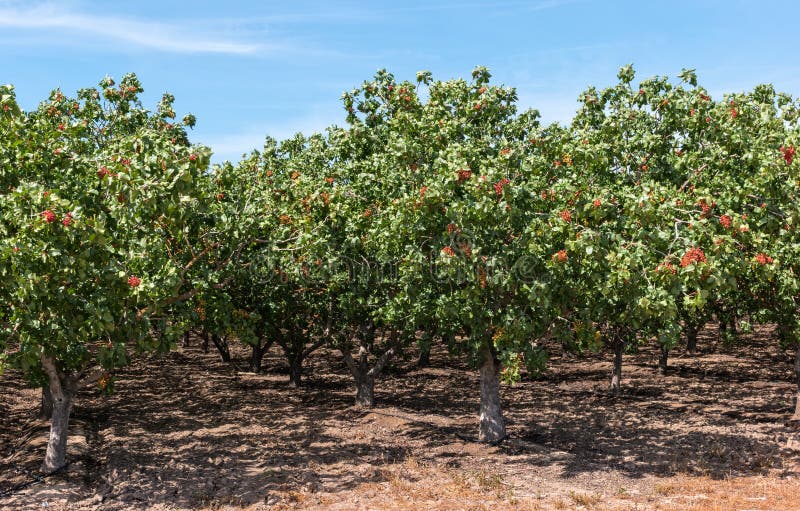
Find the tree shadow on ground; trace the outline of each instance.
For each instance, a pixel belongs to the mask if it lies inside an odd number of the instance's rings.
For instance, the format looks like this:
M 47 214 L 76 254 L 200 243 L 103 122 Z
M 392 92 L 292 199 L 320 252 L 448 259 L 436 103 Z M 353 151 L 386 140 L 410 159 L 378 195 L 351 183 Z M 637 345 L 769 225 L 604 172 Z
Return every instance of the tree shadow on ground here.
M 366 410 L 353 407 L 353 384 L 335 352 L 322 350 L 308 359 L 304 385 L 295 389 L 282 372 L 282 355 L 274 348 L 265 358 L 266 375 L 235 372 L 215 355 L 192 346 L 162 357 L 143 359 L 118 374 L 117 393 L 107 398 L 92 389 L 81 392 L 75 411 L 76 420 L 93 430 L 86 495 L 96 494 L 111 507 L 142 507 L 164 502 L 179 508 L 262 502 L 275 492 L 344 492 L 364 483 L 387 481 L 387 468 L 413 459 L 463 470 L 491 463 L 500 471 L 535 474 L 537 469 L 553 471 L 566 479 L 612 470 L 630 479 L 681 474 L 700 474 L 717 478 L 789 469 L 783 444 L 792 431 L 784 424 L 791 404 L 790 365 L 774 362 L 785 358 L 773 340 L 753 336 L 749 344 L 715 351 L 711 340 L 701 337 L 699 355 L 674 357 L 672 372 L 665 377 L 655 371 L 655 351 L 646 349 L 625 358 L 624 389 L 619 398 L 606 394 L 609 358 L 603 353 L 581 359 L 555 354 L 544 377 L 501 388 L 510 439 L 496 448 L 468 442 L 476 433 L 478 375 L 459 364 L 451 364 L 442 347 L 434 349 L 431 368 L 417 369 L 408 364 L 376 382 L 377 408 Z M 24 411 L 19 402 L 0 402 L 0 412 L 9 419 L 0 422 L 0 440 L 14 437 L 33 414 L 37 403 L 32 400 Z M 0 381 L 4 395 L 18 389 L 22 382 L 10 377 Z M 240 362 L 247 357 L 246 350 L 233 349 Z

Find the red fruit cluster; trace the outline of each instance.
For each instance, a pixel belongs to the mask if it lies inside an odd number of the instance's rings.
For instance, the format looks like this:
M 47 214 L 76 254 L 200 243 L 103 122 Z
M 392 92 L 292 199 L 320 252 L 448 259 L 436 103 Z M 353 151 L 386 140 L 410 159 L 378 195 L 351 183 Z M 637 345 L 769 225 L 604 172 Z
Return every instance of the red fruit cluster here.
M 447 229 L 448 233 L 452 233 L 451 234 L 459 230 L 455 223 L 450 223 L 447 225 Z
M 704 101 L 710 101 L 711 98 L 707 95 L 703 94 L 700 94 L 700 99 L 702 99 Z
M 458 183 L 462 183 L 470 179 L 471 175 L 472 175 L 472 171 L 468 169 L 459 169 L 457 175 L 457 179 Z
M 732 224 L 732 218 L 728 215 L 721 215 L 719 219 L 719 223 L 726 229 L 730 229 Z
M 568 260 L 568 256 L 566 251 L 562 249 L 555 253 L 553 257 L 556 262 L 563 263 L 567 261 Z
M 136 276 L 130 276 L 127 282 L 130 287 L 134 288 L 140 285 L 141 281 L 141 279 Z
M 109 170 L 107 167 L 104 166 L 99 169 L 97 173 L 98 177 L 102 179 L 103 178 L 109 176 L 113 177 L 117 175 L 117 174 Z
M 428 187 L 426 186 L 422 186 L 419 191 L 420 197 L 425 197 L 426 191 L 427 193 Z
M 58 219 L 57 218 L 54 212 L 50 210 L 47 210 L 42 213 L 42 217 L 46 223 L 50 223 L 54 222 Z
M 711 215 L 711 210 L 716 207 L 716 203 L 712 201 L 710 204 L 704 199 L 701 199 L 698 203 L 702 211 L 702 217 L 706 218 Z
M 196 154 L 192 154 L 189 156 L 189 160 L 192 162 L 196 161 L 197 160 L 197 156 Z
M 442 251 L 443 253 L 451 257 L 456 255 L 454 250 L 452 247 L 448 246 L 447 246 L 442 249 Z
M 63 224 L 66 228 L 67 227 L 71 225 L 73 221 L 73 217 L 71 212 L 68 212 L 65 217 L 62 221 L 62 226 Z
M 795 150 L 794 146 L 787 146 L 789 147 L 780 146 L 780 150 L 787 165 L 791 165 L 795 154 Z
M 733 107 L 730 111 L 731 115 L 731 118 L 734 119 L 737 117 L 738 113 L 736 109 L 734 108 Z
M 595 199 L 592 204 L 593 204 L 594 207 L 599 207 L 603 204 L 602 203 L 600 199 Z
M 701 249 L 697 248 L 690 248 L 683 256 L 681 259 L 680 266 L 684 268 L 692 264 L 706 262 L 706 257 L 704 253 Z
M 572 219 L 571 212 L 568 210 L 562 210 L 559 214 L 562 220 L 563 220 L 568 223 L 570 223 Z
M 669 262 L 665 262 L 667 263 L 660 263 L 656 268 L 656 272 L 661 272 L 665 273 L 676 274 L 677 270 L 674 265 L 673 265 Z
M 124 166 L 129 166 L 131 162 L 132 161 L 128 158 L 122 158 L 120 161 L 120 163 Z
M 484 290 L 487 286 L 487 282 L 486 273 L 484 269 L 480 267 L 478 269 L 478 276 L 479 286 Z
M 495 192 L 498 195 L 502 195 L 503 190 L 506 185 L 509 184 L 509 180 L 506 178 L 504 178 L 493 184 Z
M 773 263 L 773 258 L 763 253 L 760 253 L 755 256 L 756 263 L 757 262 L 762 265 L 765 265 Z

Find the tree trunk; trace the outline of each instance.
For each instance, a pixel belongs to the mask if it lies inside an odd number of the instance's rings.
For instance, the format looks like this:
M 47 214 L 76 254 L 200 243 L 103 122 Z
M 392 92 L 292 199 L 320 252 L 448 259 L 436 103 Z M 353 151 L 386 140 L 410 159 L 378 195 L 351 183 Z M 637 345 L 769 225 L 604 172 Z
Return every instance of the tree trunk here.
M 74 394 L 77 387 L 77 382 L 74 377 L 61 373 L 56 369 L 54 359 L 42 355 L 42 366 L 49 378 L 49 390 L 52 397 L 52 414 L 50 432 L 44 461 L 41 468 L 42 473 L 48 474 L 59 470 L 66 465 L 66 453 L 68 434 L 69 419 L 72 407 Z
M 662 374 L 665 375 L 667 374 L 668 366 L 668 361 L 669 349 L 665 345 L 661 345 L 660 350 L 659 364 L 659 368 Z
M 39 420 L 49 420 L 52 418 L 53 408 L 53 404 L 52 395 L 50 391 L 49 386 L 42 387 L 41 400 L 40 410 L 39 415 Z
M 290 383 L 295 387 L 299 387 L 302 382 L 302 364 L 303 358 L 300 356 L 293 357 L 289 357 L 289 369 Z
M 480 383 L 480 401 L 479 422 L 478 441 L 488 443 L 497 443 L 503 440 L 506 435 L 504 419 L 502 413 L 499 388 L 500 384 L 498 376 L 499 366 L 489 346 L 481 348 Z
M 796 401 L 795 406 L 795 411 L 791 421 L 800 421 L 800 343 L 795 344 L 795 361 L 794 365 L 795 379 L 797 387 Z
M 251 354 L 250 367 L 253 373 L 257 374 L 261 373 L 264 351 L 260 344 L 256 345 L 251 345 L 252 350 Z
M 228 345 L 226 339 L 215 334 L 211 334 L 211 339 L 218 351 L 220 355 L 222 361 L 227 363 L 231 361 L 231 358 Z
M 341 349 L 345 361 L 355 380 L 357 389 L 356 400 L 356 405 L 362 407 L 369 408 L 375 405 L 374 391 L 374 385 L 376 377 L 380 375 L 383 368 L 388 360 L 394 353 L 394 349 L 391 348 L 384 352 L 370 369 L 368 365 L 368 348 L 362 345 L 359 349 L 358 361 L 354 360 L 348 348 Z
M 375 381 L 373 377 L 366 375 L 356 382 L 357 387 L 356 404 L 363 408 L 371 408 L 375 405 L 374 390 L 374 385 Z
M 691 354 L 696 353 L 697 347 L 697 343 L 698 329 L 696 325 L 686 323 L 685 330 L 687 338 L 687 352 Z
M 417 363 L 417 368 L 425 368 L 430 366 L 430 347 L 422 348 L 420 351 Z
M 621 391 L 622 358 L 624 346 L 624 342 L 621 341 L 617 341 L 614 346 L 614 356 L 610 390 L 612 395 L 619 395 Z
M 202 346 L 203 352 L 207 354 L 209 350 L 209 346 L 210 338 L 209 334 L 205 331 L 203 331 L 202 334 L 203 342 Z
M 186 331 L 183 335 L 182 340 L 182 347 L 187 348 L 190 346 L 190 331 Z

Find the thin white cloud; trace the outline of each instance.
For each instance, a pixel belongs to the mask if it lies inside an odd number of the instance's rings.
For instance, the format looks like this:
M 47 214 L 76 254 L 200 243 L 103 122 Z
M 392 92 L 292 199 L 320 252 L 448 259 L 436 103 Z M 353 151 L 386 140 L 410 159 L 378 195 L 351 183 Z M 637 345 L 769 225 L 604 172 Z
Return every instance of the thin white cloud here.
M 40 31 L 47 30 L 62 30 L 85 36 L 94 36 L 138 47 L 173 53 L 203 53 L 240 55 L 253 54 L 260 50 L 268 49 L 261 45 L 239 42 L 165 23 L 138 20 L 112 16 L 104 16 L 84 14 L 67 11 L 54 4 L 44 4 L 28 7 L 12 3 L 4 6 L 0 4 L 0 28 Z

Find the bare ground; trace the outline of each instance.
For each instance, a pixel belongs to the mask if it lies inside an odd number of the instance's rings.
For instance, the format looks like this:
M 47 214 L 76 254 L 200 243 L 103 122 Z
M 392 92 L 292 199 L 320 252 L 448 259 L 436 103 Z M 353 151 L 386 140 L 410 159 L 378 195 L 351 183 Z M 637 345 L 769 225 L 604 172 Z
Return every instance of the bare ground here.
M 510 438 L 498 447 L 475 444 L 478 374 L 441 353 L 434 353 L 432 367 L 420 370 L 399 360 L 377 384 L 377 407 L 368 411 L 352 407 L 354 385 L 334 353 L 315 353 L 307 368 L 305 385 L 297 390 L 288 383 L 285 364 L 277 351 L 268 354 L 264 376 L 237 371 L 195 345 L 164 356 L 139 361 L 119 374 L 114 395 L 105 397 L 92 387 L 81 391 L 72 417 L 68 470 L 1 497 L 0 509 L 182 510 L 187 509 L 429 509 L 452 510 L 473 509 L 720 510 L 800 510 L 800 432 L 786 422 L 792 411 L 794 391 L 790 353 L 781 350 L 765 327 L 736 346 L 722 346 L 709 328 L 702 333 L 696 357 L 676 349 L 668 377 L 657 374 L 654 346 L 624 357 L 623 395 L 611 398 L 606 391 L 611 359 L 607 353 L 580 358 L 555 351 L 546 375 L 501 389 Z M 26 387 L 17 373 L 11 371 L 0 378 L 0 493 L 32 481 L 43 454 L 48 424 L 36 419 L 39 393 Z M 243 360 L 247 352 L 235 352 Z

